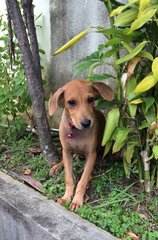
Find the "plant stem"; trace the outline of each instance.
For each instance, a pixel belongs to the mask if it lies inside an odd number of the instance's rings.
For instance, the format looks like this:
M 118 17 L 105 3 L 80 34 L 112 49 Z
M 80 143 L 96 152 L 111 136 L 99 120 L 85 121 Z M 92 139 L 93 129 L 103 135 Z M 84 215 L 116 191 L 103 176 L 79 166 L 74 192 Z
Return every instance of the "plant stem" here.
M 158 161 L 157 163 L 157 170 L 156 183 L 156 187 L 158 190 Z
M 148 151 L 146 148 L 145 150 L 141 152 L 141 155 L 144 167 L 144 185 L 145 191 L 149 193 L 151 191 L 150 186 L 150 162 L 148 156 Z

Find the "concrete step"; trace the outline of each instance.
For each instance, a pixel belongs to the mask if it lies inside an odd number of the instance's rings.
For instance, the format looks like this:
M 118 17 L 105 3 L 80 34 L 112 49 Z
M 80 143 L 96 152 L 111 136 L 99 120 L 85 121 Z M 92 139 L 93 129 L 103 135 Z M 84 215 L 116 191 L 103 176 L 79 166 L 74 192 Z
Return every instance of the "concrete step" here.
M 63 207 L 56 203 L 52 200 L 49 200 L 38 192 L 22 183 L 16 180 L 4 173 L 5 172 L 0 171 L 0 239 L 3 240 L 114 240 L 118 239 L 114 237 L 107 232 L 102 230 L 89 222 L 81 218 L 77 215 L 73 213 L 68 211 Z

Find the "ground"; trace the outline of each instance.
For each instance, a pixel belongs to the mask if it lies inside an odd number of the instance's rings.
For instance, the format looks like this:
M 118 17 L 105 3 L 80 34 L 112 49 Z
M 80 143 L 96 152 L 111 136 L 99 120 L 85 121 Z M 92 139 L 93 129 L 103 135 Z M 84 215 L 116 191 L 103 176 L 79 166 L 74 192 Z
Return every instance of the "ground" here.
M 85 198 L 84 206 L 77 211 L 77 214 L 111 233 L 115 236 L 123 240 L 125 239 L 144 240 L 158 240 L 158 190 L 155 189 L 149 194 L 144 193 L 142 184 L 140 182 L 136 174 L 132 174 L 131 178 L 127 179 L 124 174 L 121 160 L 117 158 L 117 161 L 112 158 L 109 158 L 97 163 L 93 171 L 91 180 L 89 184 Z M 1 168 L 13 176 L 19 179 L 45 194 L 48 198 L 56 200 L 63 195 L 65 187 L 64 182 L 64 170 L 50 179 L 48 175 L 49 170 L 46 166 L 43 156 L 39 147 L 36 134 L 24 132 L 21 135 L 18 140 L 14 141 L 14 139 L 10 138 L 6 141 L 1 133 L 0 156 Z M 77 182 L 81 175 L 85 161 L 80 157 L 74 154 L 74 173 L 75 181 Z M 61 148 L 57 133 L 53 133 L 53 138 L 56 149 L 61 156 Z M 69 209 L 69 203 L 65 207 Z

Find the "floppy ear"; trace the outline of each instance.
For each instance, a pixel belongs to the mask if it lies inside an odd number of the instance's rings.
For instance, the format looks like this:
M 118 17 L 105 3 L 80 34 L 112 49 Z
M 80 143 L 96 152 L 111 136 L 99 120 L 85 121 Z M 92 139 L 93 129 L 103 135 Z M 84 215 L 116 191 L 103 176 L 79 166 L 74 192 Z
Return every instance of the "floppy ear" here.
M 59 88 L 52 96 L 51 94 L 48 104 L 49 115 L 51 116 L 56 112 L 58 105 L 58 103 L 60 99 L 61 98 L 64 91 L 63 88 Z
M 102 98 L 108 101 L 112 101 L 114 98 L 114 93 L 112 89 L 108 86 L 105 84 L 101 82 L 94 82 L 93 81 L 92 86 L 99 94 L 100 96 L 101 94 L 101 97 L 104 97 Z

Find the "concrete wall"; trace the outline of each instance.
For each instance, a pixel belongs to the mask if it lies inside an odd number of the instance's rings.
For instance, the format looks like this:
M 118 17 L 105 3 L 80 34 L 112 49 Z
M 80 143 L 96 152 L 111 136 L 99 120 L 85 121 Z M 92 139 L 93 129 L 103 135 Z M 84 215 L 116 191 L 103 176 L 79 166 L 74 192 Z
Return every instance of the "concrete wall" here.
M 59 48 L 77 34 L 90 26 L 102 26 L 109 27 L 109 20 L 107 12 L 103 2 L 96 0 L 50 0 L 50 10 L 51 32 L 51 52 L 53 52 Z M 101 35 L 93 32 L 89 34 L 85 37 L 78 43 L 72 48 L 62 54 L 58 55 L 51 59 L 50 70 L 50 76 L 51 86 L 54 91 L 56 89 L 64 83 L 72 79 L 73 75 L 73 69 L 74 65 L 80 58 L 90 54 L 97 49 L 98 44 L 102 43 L 106 40 Z M 77 77 L 84 78 L 84 75 Z
M 73 69 L 74 65 L 80 58 L 90 54 L 97 49 L 98 44 L 102 43 L 106 40 L 101 35 L 93 32 L 89 34 L 71 49 L 64 53 L 53 58 L 52 53 L 68 41 L 74 36 L 83 30 L 91 26 L 102 26 L 109 27 L 109 20 L 107 12 L 103 2 L 99 0 L 44 0 L 33 0 L 35 15 L 36 16 L 42 13 L 42 15 L 36 22 L 37 35 L 40 48 L 44 50 L 46 54 L 41 56 L 41 63 L 43 67 L 44 65 L 43 78 L 45 80 L 49 80 L 51 84 L 51 90 L 55 90 L 73 77 Z M 5 0 L 1 0 L 1 4 L 0 13 L 5 13 Z M 85 74 L 83 74 L 78 78 L 84 78 Z M 49 94 L 50 90 L 46 93 Z M 110 71 L 112 69 L 107 69 Z
M 45 51 L 45 54 L 40 54 L 41 60 L 41 64 L 44 68 L 42 72 L 43 74 L 43 78 L 44 80 L 48 80 L 49 72 L 49 65 L 51 57 L 51 44 L 50 19 L 50 15 L 49 0 L 44 0 L 46 1 L 40 0 L 33 0 L 33 3 L 35 6 L 34 10 L 35 16 L 36 17 L 42 14 L 36 21 L 36 29 L 39 46 L 39 48 Z

